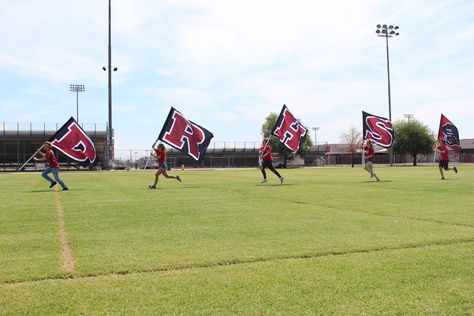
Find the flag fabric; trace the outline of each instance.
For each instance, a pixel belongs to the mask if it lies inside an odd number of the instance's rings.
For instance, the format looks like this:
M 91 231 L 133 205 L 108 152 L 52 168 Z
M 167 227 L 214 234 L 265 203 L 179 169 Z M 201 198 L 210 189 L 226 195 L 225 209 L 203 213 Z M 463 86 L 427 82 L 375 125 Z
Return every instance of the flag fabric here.
M 193 122 L 188 120 L 178 111 L 175 108 L 171 107 L 170 111 L 161 131 L 159 135 L 158 139 L 198 161 L 200 161 L 204 158 L 208 145 L 209 147 L 210 142 L 214 135 L 209 131 L 203 127 Z
M 49 140 L 52 146 L 67 156 L 75 160 L 85 166 L 97 163 L 97 158 L 95 146 L 92 140 L 76 121 L 72 116 Z
M 459 153 L 460 147 L 460 140 L 458 130 L 456 126 L 446 117 L 442 113 L 441 116 L 438 134 L 438 141 L 444 140 L 446 145 L 451 149 L 455 151 L 456 155 L 460 154 Z
M 293 115 L 288 109 L 285 104 L 283 107 L 272 131 L 272 134 L 276 135 L 280 141 L 288 148 L 293 152 L 297 152 L 299 149 L 301 144 L 304 142 L 308 129 L 303 126 Z
M 366 112 L 362 111 L 363 121 L 363 140 L 371 140 L 377 145 L 385 148 L 389 148 L 392 146 L 394 138 L 394 131 L 392 123 L 389 119 L 383 117 L 370 114 Z

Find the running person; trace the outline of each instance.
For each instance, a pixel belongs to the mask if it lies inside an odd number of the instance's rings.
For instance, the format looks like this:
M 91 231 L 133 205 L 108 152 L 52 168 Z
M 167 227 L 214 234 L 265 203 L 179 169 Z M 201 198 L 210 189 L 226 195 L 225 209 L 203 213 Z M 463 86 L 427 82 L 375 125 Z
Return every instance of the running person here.
M 175 179 L 181 182 L 181 180 L 179 176 L 171 176 L 167 174 L 167 167 L 168 169 L 166 162 L 167 155 L 165 146 L 164 146 L 161 142 L 155 150 L 155 154 L 151 154 L 157 161 L 159 165 L 158 170 L 155 175 L 155 180 L 153 185 L 149 185 L 150 190 L 151 189 L 155 189 L 159 179 L 159 176 L 162 174 L 167 178 Z
M 279 173 L 273 166 L 272 148 L 271 147 L 268 143 L 268 139 L 264 138 L 262 142 L 261 146 L 259 150 L 259 164 L 263 177 L 262 183 L 265 183 L 269 180 L 267 180 L 265 168 L 269 168 L 280 180 L 281 185 L 284 181 L 284 177 L 279 174 Z
M 40 149 L 37 153 L 42 157 L 40 158 L 34 157 L 33 159 L 36 161 L 47 161 L 49 165 L 41 174 L 43 178 L 50 182 L 49 188 L 54 187 L 58 182 L 64 191 L 69 189 L 64 182 L 59 178 L 59 164 L 52 149 L 52 146 L 50 142 L 45 141 L 43 144 L 43 148 L 47 151 L 44 154 Z M 47 174 L 53 173 L 55 181 Z
M 373 147 L 372 142 L 370 139 L 366 141 L 366 145 L 367 146 L 363 147 L 366 161 L 364 169 L 371 174 L 371 178 L 375 177 L 378 183 L 380 180 L 375 173 L 373 169 L 375 154 L 374 148 Z
M 446 171 L 450 170 L 454 170 L 455 173 L 459 172 L 458 171 L 456 167 L 449 168 L 449 158 L 448 149 L 445 144 L 445 140 L 439 140 L 437 148 L 436 146 L 436 151 L 439 152 L 440 156 L 439 165 L 439 171 L 441 176 L 441 180 L 445 180 L 443 168 Z

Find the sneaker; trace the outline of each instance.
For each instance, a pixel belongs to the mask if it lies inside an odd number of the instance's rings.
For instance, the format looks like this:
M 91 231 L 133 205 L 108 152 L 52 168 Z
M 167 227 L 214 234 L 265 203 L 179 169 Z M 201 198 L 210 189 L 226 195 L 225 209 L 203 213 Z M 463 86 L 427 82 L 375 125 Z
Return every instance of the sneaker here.
M 156 189 L 156 186 L 152 185 L 147 186 L 151 189 Z
M 445 180 L 445 178 L 443 177 L 439 180 Z
M 65 191 L 70 190 L 68 189 L 70 188 L 66 187 L 61 190 Z
M 263 179 L 261 183 L 265 183 L 269 181 L 267 179 Z
M 284 176 L 280 177 L 280 182 L 282 185 L 284 181 L 284 177 L 282 177 Z
M 455 165 L 453 168 L 453 169 L 455 173 L 458 173 L 458 171 Z
M 179 182 L 183 182 L 182 181 L 179 175 L 177 175 L 176 178 Z
M 49 188 L 55 187 L 54 186 L 58 183 L 54 181 L 50 184 Z

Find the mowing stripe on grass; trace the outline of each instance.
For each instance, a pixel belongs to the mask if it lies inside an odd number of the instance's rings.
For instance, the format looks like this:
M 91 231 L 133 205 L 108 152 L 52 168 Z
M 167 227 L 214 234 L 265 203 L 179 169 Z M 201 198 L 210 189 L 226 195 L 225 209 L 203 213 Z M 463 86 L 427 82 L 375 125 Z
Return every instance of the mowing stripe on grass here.
M 193 264 L 164 268 L 152 268 L 132 271 L 128 270 L 110 273 L 98 274 L 88 274 L 80 276 L 74 275 L 69 275 L 52 277 L 34 278 L 26 280 L 4 281 L 0 281 L 0 285 L 8 285 L 23 284 L 47 281 L 63 280 L 72 279 L 76 280 L 81 279 L 93 279 L 98 277 L 135 275 L 145 273 L 153 273 L 176 272 L 194 269 L 211 269 L 223 266 L 232 266 L 276 261 L 295 260 L 314 259 L 335 256 L 348 256 L 356 254 L 368 254 L 386 251 L 416 249 L 437 246 L 446 246 L 458 244 L 465 244 L 474 243 L 474 237 L 471 238 L 435 241 L 428 243 L 414 243 L 410 245 L 401 247 L 382 247 L 362 249 L 356 249 L 348 251 L 328 251 L 319 253 L 288 256 L 282 256 L 247 259 L 242 260 L 238 259 L 228 260 L 212 263 Z
M 405 219 L 430 223 L 446 225 L 466 227 L 474 228 L 474 225 L 468 224 L 456 223 L 430 219 L 398 215 L 394 215 L 372 212 L 357 210 L 345 209 L 323 204 L 312 204 L 315 205 L 320 206 L 328 209 L 332 209 L 338 211 L 356 213 L 376 216 L 392 218 L 401 219 Z M 305 204 L 307 203 L 295 201 L 290 201 L 297 204 Z
M 58 190 L 55 194 L 56 209 L 58 217 L 59 240 L 61 245 L 62 259 L 61 265 L 62 269 L 68 272 L 73 273 L 75 270 L 75 261 L 72 254 L 67 237 L 67 233 L 65 229 L 64 212 L 61 202 L 61 198 Z

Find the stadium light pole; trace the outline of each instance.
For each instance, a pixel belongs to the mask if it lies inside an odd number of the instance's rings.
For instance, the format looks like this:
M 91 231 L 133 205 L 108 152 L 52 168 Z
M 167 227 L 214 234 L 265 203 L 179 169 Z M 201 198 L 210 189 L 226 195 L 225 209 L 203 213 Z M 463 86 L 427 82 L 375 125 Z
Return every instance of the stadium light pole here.
M 403 114 L 403 115 L 407 120 L 408 121 L 409 121 L 414 118 L 414 114 L 409 114 L 411 113 L 407 114 Z
M 76 92 L 76 120 L 79 124 L 79 118 L 78 114 L 79 110 L 78 96 L 79 92 L 84 92 L 85 90 L 85 89 L 84 85 L 72 84 L 70 84 L 70 91 L 72 92 Z
M 107 136 L 107 169 L 112 169 L 113 165 L 114 153 L 114 135 L 112 121 L 112 78 L 111 43 L 111 0 L 109 0 L 108 3 L 108 67 L 101 68 L 105 71 L 108 71 L 108 113 Z M 112 71 L 117 71 L 116 66 Z
M 389 38 L 400 35 L 398 31 L 399 27 L 397 26 L 383 24 L 383 25 L 378 24 L 376 31 L 375 31 L 378 37 L 385 37 L 386 41 L 386 53 L 387 67 L 388 89 L 388 94 L 389 116 L 389 120 L 392 121 L 391 114 L 391 99 L 390 78 L 389 55 L 388 37 Z M 393 166 L 393 151 L 390 147 L 389 154 L 390 166 Z
M 317 151 L 317 131 L 321 128 L 319 127 L 312 127 L 313 132 L 314 130 L 315 138 L 315 145 Z

